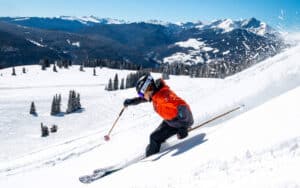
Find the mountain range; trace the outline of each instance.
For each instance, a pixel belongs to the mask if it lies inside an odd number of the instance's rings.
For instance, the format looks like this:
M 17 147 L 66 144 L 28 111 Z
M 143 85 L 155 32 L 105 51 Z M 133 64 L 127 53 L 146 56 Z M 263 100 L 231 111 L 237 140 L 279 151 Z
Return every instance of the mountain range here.
M 265 23 L 254 18 L 236 21 L 229 19 L 216 20 L 209 23 L 197 22 L 174 23 L 155 20 L 143 22 L 127 22 L 123 20 L 119 20 L 107 18 L 98 18 L 93 16 L 85 17 L 60 16 L 51 18 L 35 17 L 0 17 L 0 68 L 20 65 L 37 64 L 40 59 L 48 59 L 53 61 L 59 59 L 71 59 L 75 64 L 79 64 L 90 59 L 106 59 L 126 61 L 141 65 L 144 67 L 153 67 L 165 62 L 169 64 L 175 63 L 196 64 L 214 63 L 222 61 L 228 61 L 232 63 L 245 63 L 250 61 L 257 62 L 274 55 L 281 51 L 286 46 L 279 32 L 276 31 Z

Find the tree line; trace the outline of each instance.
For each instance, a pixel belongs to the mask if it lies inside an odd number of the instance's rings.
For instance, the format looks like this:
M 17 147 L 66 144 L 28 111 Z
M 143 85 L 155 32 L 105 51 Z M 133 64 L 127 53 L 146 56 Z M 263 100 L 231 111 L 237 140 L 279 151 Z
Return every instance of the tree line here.
M 84 67 L 98 67 L 102 68 L 105 67 L 115 69 L 120 69 L 120 70 L 124 69 L 128 70 L 145 71 L 152 72 L 161 73 L 165 76 L 168 75 L 190 75 L 193 79 L 194 77 L 201 78 L 224 78 L 230 76 L 243 70 L 255 64 L 255 62 L 251 60 L 246 60 L 242 63 L 238 63 L 227 61 L 223 59 L 218 59 L 209 63 L 188 64 L 180 63 L 181 62 L 169 64 L 165 63 L 158 64 L 152 68 L 145 68 L 140 65 L 135 64 L 129 61 L 125 61 L 105 59 L 95 59 L 93 60 L 87 60 L 80 65 L 80 69 L 82 72 Z M 65 68 L 69 66 L 72 66 L 72 62 L 67 60 L 56 61 L 64 65 L 63 67 Z M 111 82 L 114 83 L 114 79 L 112 79 Z M 113 91 L 116 88 L 112 87 Z M 124 86 L 125 89 L 129 87 Z M 95 74 L 95 68 L 94 70 L 94 76 Z M 130 78 L 128 82 L 130 84 Z M 127 84 L 127 77 L 126 82 Z

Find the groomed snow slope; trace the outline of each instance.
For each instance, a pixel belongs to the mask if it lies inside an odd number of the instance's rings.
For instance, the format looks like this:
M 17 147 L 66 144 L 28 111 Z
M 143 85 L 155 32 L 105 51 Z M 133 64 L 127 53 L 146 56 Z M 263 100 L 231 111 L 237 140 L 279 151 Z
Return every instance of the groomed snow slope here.
M 195 124 L 199 124 L 209 118 L 241 104 L 246 105 L 243 109 L 191 133 L 189 137 L 181 141 L 172 138 L 164 145 L 161 153 L 93 183 L 89 187 L 238 187 L 300 187 L 300 177 L 298 172 L 300 168 L 300 129 L 299 125 L 300 89 L 300 46 L 296 46 L 282 53 L 236 75 L 223 80 L 207 79 L 193 79 L 183 76 L 171 76 L 167 83 L 190 104 L 195 117 Z M 102 140 L 121 108 L 124 98 L 135 96 L 134 89 L 112 92 L 104 92 L 104 83 L 118 71 L 106 69 L 99 70 L 97 77 L 93 77 L 91 68 L 84 73 L 79 72 L 77 66 L 53 74 L 51 70 L 42 73 L 37 66 L 32 66 L 26 75 L 12 77 L 10 69 L 1 70 L 0 85 L 0 128 L 1 148 L 3 152 L 0 156 L 0 187 L 73 187 L 87 187 L 78 181 L 78 177 L 91 172 L 95 169 L 123 162 L 142 155 L 148 142 L 148 136 L 161 120 L 152 110 L 151 103 L 128 108 L 124 113 L 112 135 L 112 140 L 106 143 Z M 49 113 L 52 96 L 56 93 L 62 93 L 66 100 L 69 89 L 74 89 L 81 93 L 84 112 L 52 118 Z M 57 123 L 60 127 L 59 132 L 45 139 L 39 138 L 39 125 L 41 121 L 48 123 Z M 29 117 L 28 112 L 31 100 L 35 100 L 39 117 Z M 129 71 L 120 71 L 118 77 L 124 77 Z

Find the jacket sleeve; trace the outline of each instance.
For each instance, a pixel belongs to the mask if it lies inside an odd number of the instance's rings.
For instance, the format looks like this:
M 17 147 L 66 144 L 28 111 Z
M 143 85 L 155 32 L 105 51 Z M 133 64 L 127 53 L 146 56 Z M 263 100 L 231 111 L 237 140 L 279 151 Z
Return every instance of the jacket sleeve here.
M 136 98 L 126 99 L 124 102 L 124 106 L 135 105 L 137 105 L 141 103 L 147 102 L 148 101 L 140 97 L 134 97 Z
M 136 97 L 131 99 L 132 101 L 132 105 L 137 105 L 141 103 L 147 102 L 147 100 L 143 98 L 139 97 Z
M 192 113 L 189 108 L 185 105 L 181 105 L 177 107 L 177 115 L 174 119 L 165 121 L 170 125 L 170 126 L 178 128 L 185 127 L 191 127 L 194 122 Z

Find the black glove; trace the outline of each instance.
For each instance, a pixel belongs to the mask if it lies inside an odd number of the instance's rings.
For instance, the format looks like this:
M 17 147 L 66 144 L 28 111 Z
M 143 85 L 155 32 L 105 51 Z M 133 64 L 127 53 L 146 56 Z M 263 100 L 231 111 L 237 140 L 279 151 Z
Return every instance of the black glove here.
M 123 103 L 124 107 L 129 107 L 127 106 L 132 105 L 133 101 L 132 99 L 125 99 Z
M 135 97 L 137 98 L 125 99 L 125 101 L 123 103 L 124 107 L 128 107 L 130 105 L 137 105 L 144 102 L 146 102 L 148 101 L 140 97 Z
M 182 127 L 178 129 L 177 134 L 177 138 L 179 139 L 183 139 L 187 137 L 188 135 L 188 128 L 186 127 Z

